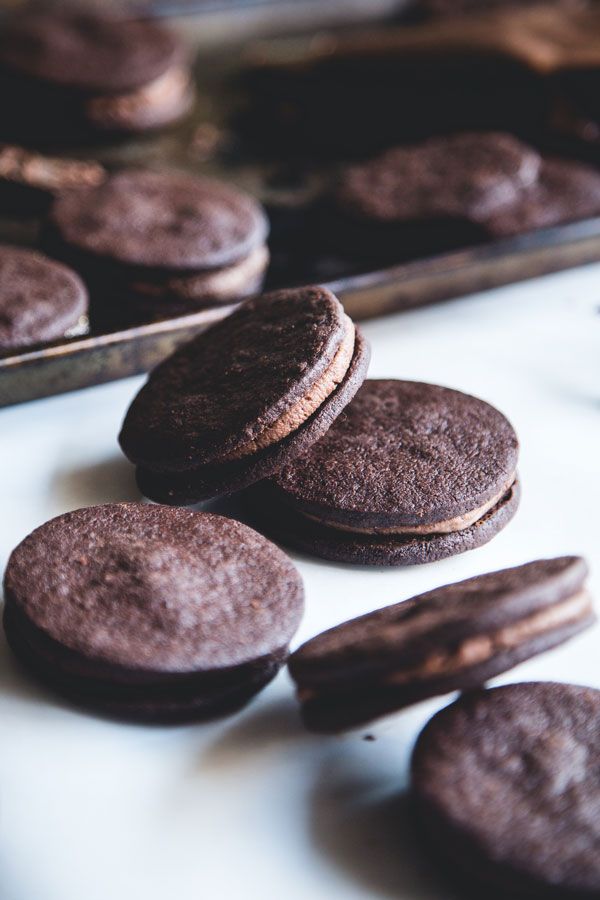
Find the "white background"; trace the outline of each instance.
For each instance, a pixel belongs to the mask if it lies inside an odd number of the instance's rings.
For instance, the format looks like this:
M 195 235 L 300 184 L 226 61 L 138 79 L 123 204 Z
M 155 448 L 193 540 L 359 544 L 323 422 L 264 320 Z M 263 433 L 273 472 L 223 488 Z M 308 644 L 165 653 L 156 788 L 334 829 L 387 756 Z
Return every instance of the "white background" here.
M 448 898 L 453 896 L 415 840 L 405 794 L 408 755 L 420 726 L 447 698 L 424 703 L 377 724 L 340 737 L 311 737 L 300 725 L 292 689 L 285 670 L 244 712 L 213 724 L 169 728 L 117 725 L 74 710 L 25 678 L 14 665 L 2 637 L 0 644 L 0 900 L 202 900 L 206 898 L 311 898 Z M 573 553 L 585 554 L 593 568 L 592 588 L 600 599 L 600 477 L 600 265 L 369 323 L 364 327 L 374 349 L 370 375 L 425 380 L 469 391 L 495 404 L 511 418 L 521 438 L 522 505 L 513 522 L 486 547 L 443 562 L 404 570 L 359 569 L 296 558 L 306 585 L 307 611 L 295 644 L 336 622 L 451 581 L 540 557 Z M 137 497 L 131 469 L 118 450 L 116 437 L 122 416 L 141 379 L 131 380 L 0 412 L 0 565 L 4 567 L 10 551 L 28 532 L 52 516 L 80 506 Z M 600 685 L 600 630 L 596 627 L 563 648 L 524 665 L 500 680 L 553 679 Z

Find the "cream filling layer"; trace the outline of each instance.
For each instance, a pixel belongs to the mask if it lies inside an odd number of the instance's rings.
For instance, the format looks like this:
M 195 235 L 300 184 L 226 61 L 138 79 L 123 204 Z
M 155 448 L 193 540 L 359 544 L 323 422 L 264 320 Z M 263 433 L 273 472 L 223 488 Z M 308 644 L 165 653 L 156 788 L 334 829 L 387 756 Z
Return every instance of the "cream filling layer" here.
M 427 657 L 417 666 L 401 669 L 386 676 L 378 683 L 388 686 L 402 686 L 411 682 L 427 681 L 433 678 L 445 677 L 483 663 L 493 658 L 496 654 L 518 648 L 524 642 L 560 627 L 580 621 L 592 613 L 593 608 L 590 594 L 585 590 L 581 590 L 565 600 L 488 635 L 481 635 L 466 639 L 454 651 L 439 651 Z M 301 688 L 298 692 L 299 699 L 303 702 L 314 698 L 320 693 L 317 689 Z
M 318 517 L 305 512 L 300 513 L 305 517 L 328 527 L 345 532 L 371 535 L 386 534 L 424 535 L 433 534 L 447 534 L 463 530 L 471 526 L 480 519 L 500 501 L 514 483 L 516 476 L 516 471 L 510 477 L 500 491 L 484 504 L 477 508 L 466 513 L 441 522 L 421 525 L 402 525 L 386 527 L 362 528 L 349 526 Z
M 142 111 L 168 109 L 178 104 L 184 98 L 190 87 L 190 75 L 184 68 L 174 67 L 149 83 L 134 91 L 113 96 L 101 96 L 92 98 L 87 101 L 85 109 L 88 117 L 95 121 L 105 123 L 107 120 L 115 124 L 128 123 L 131 118 Z
M 175 295 L 179 299 L 194 301 L 206 299 L 225 301 L 238 299 L 267 268 L 269 261 L 269 251 L 266 245 L 261 245 L 250 252 L 248 256 L 229 266 L 214 270 L 176 277 L 155 283 L 134 281 L 131 286 L 135 292 L 153 299 Z
M 270 426 L 264 429 L 257 437 L 241 446 L 222 459 L 226 461 L 237 460 L 280 441 L 299 428 L 322 404 L 334 391 L 343 379 L 348 370 L 354 353 L 355 337 L 355 328 L 351 319 L 344 314 L 344 334 L 340 345 L 332 361 L 319 379 L 312 385 L 307 394 L 285 412 Z

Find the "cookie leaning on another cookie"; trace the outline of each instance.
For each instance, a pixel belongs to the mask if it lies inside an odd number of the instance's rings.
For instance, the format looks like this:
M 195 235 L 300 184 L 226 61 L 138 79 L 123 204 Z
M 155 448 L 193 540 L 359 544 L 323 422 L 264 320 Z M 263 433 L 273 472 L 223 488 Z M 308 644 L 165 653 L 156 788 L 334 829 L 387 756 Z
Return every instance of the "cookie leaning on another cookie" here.
M 309 727 L 318 731 L 334 731 L 359 725 L 427 698 L 452 691 L 472 689 L 521 662 L 566 641 L 595 622 L 592 602 L 584 583 L 588 571 L 584 561 L 576 556 L 537 561 L 447 585 L 400 603 L 386 607 L 334 627 L 303 644 L 289 659 L 289 670 L 296 683 L 304 720 Z
M 283 290 L 254 299 L 179 350 L 154 370 L 129 408 L 119 438 L 124 453 L 136 464 L 141 492 L 155 501 L 171 503 L 191 503 L 237 490 L 272 474 L 324 435 L 364 380 L 369 359 L 368 346 L 333 294 L 323 287 Z
M 238 709 L 274 677 L 286 657 L 288 644 L 300 621 L 303 608 L 303 589 L 300 576 L 284 554 L 260 535 L 237 521 L 209 514 L 136 503 L 118 503 L 78 510 L 55 518 L 34 531 L 12 552 L 4 578 L 5 598 L 4 623 L 8 642 L 21 661 L 47 684 L 77 703 L 121 718 L 160 721 L 202 719 Z
M 510 423 L 498 410 L 475 397 L 435 385 L 397 380 L 368 380 L 322 439 L 250 493 L 248 499 L 261 527 L 292 547 L 330 560 L 368 565 L 408 565 L 434 561 L 483 545 L 511 520 L 518 506 L 519 488 L 516 473 L 519 441 Z

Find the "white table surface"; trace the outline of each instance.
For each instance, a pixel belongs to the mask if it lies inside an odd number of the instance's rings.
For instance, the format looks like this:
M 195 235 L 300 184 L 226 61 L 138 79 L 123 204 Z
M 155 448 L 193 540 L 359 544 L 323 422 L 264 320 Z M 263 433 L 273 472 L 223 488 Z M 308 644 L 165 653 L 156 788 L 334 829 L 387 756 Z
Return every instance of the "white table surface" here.
M 416 843 L 405 798 L 408 756 L 420 726 L 449 698 L 440 698 L 339 738 L 310 736 L 300 726 L 291 684 L 285 671 L 243 712 L 213 724 L 163 728 L 114 724 L 74 710 L 23 676 L 14 665 L 2 637 L 0 644 L 0 900 L 190 900 L 248 898 L 299 900 L 370 898 L 448 898 L 452 896 Z M 600 265 L 366 324 L 373 351 L 370 375 L 425 380 L 469 391 L 495 404 L 511 418 L 521 438 L 522 505 L 514 521 L 487 546 L 444 562 L 402 570 L 361 569 L 296 558 L 306 586 L 307 611 L 295 644 L 339 621 L 445 583 L 543 556 L 582 553 L 593 567 L 592 587 L 600 603 L 600 474 Z M 137 497 L 131 469 L 118 450 L 116 436 L 123 413 L 142 379 L 134 379 L 0 412 L 0 563 L 3 568 L 11 549 L 31 530 L 52 516 L 80 506 Z M 553 679 L 600 685 L 600 630 L 596 627 L 563 648 L 525 664 L 498 680 Z

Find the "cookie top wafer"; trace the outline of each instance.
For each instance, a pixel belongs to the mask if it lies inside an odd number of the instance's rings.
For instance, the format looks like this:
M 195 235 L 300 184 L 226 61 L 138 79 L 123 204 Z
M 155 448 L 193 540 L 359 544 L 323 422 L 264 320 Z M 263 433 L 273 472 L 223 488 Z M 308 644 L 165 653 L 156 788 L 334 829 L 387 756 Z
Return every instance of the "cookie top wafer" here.
M 493 211 L 511 203 L 522 189 L 535 183 L 541 164 L 539 153 L 508 134 L 492 133 L 464 133 L 431 139 L 419 145 L 394 148 L 366 163 L 349 167 L 342 173 L 334 195 L 336 207 L 350 216 L 361 220 L 388 223 L 440 217 L 479 220 Z
M 10 558 L 4 582 L 8 611 L 15 630 L 46 659 L 60 655 L 70 672 L 77 667 L 88 675 L 127 671 L 150 679 L 154 675 L 215 672 L 249 664 L 285 649 L 298 624 L 302 610 L 303 587 L 294 566 L 280 550 L 256 532 L 237 521 L 205 513 L 133 503 L 123 503 L 80 509 L 54 519 L 37 529 L 19 545 Z
M 394 380 L 368 380 L 322 440 L 276 475 L 271 483 L 275 493 L 296 509 L 324 523 L 364 533 L 402 532 L 445 533 L 461 530 L 501 499 L 514 480 L 519 446 L 516 435 L 508 420 L 494 407 L 468 394 L 431 384 Z
M 65 8 L 61 10 L 33 10 L 16 15 L 5 22 L 0 33 L 0 68 L 18 75 L 81 92 L 102 93 L 129 91 L 153 81 L 182 58 L 180 42 L 167 30 L 152 21 L 106 16 L 98 12 Z
M 99 260 L 133 268 L 182 271 L 212 269 L 230 264 L 246 256 L 265 241 L 268 230 L 267 220 L 259 203 L 243 192 L 214 180 L 175 172 L 140 170 L 126 170 L 111 177 L 98 187 L 61 196 L 53 207 L 50 224 L 53 233 L 68 250 Z
M 128 458 L 149 471 L 184 474 L 203 466 L 249 462 L 264 452 L 296 436 L 336 393 L 350 369 L 357 387 L 365 376 L 352 364 L 359 347 L 354 328 L 336 297 L 328 289 L 316 287 L 281 291 L 250 301 L 232 315 L 182 348 L 155 370 L 130 407 L 119 439 Z
M 600 691 L 590 688 L 558 683 L 522 683 L 467 694 L 432 718 L 419 737 L 412 760 L 412 783 L 418 814 L 436 849 L 455 867 L 497 889 L 503 897 L 591 898 L 600 895 L 600 778 L 600 744 L 598 738 Z
M 0 244 L 0 349 L 17 348 L 61 338 L 71 329 L 78 325 L 80 318 L 86 314 L 88 302 L 86 289 L 77 274 L 65 266 L 29 249 Z

